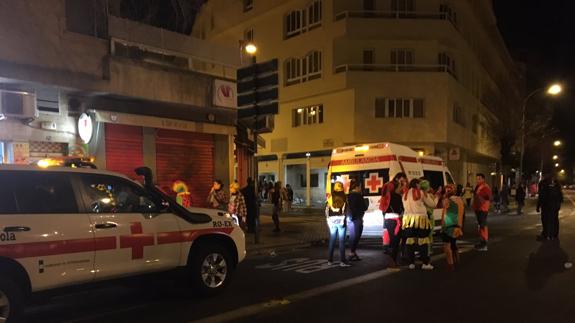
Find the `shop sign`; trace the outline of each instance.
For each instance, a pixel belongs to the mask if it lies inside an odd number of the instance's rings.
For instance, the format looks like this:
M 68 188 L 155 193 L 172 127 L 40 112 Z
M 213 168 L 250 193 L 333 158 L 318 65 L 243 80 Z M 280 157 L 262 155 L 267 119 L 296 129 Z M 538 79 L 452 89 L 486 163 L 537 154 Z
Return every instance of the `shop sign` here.
M 83 142 L 87 144 L 91 141 L 93 134 L 93 120 L 91 116 L 85 113 L 84 113 L 79 117 L 78 124 L 78 132 L 80 137 L 83 141 Z
M 29 143 L 25 142 L 16 142 L 11 144 L 12 149 L 13 163 L 16 164 L 21 164 L 23 165 L 28 164 L 29 159 L 30 155 Z
M 237 94 L 236 83 L 222 80 L 214 79 L 213 103 L 215 106 L 231 108 L 236 108 Z

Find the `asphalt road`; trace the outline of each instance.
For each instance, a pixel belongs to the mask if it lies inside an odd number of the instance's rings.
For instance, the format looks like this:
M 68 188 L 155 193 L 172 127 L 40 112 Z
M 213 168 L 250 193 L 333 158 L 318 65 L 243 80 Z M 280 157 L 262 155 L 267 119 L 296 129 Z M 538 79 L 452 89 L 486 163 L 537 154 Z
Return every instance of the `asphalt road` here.
M 561 212 L 561 226 L 560 243 L 534 241 L 540 230 L 539 217 L 531 206 L 525 216 L 490 216 L 490 241 L 489 252 L 477 252 L 471 247 L 476 238 L 473 229 L 473 219 L 467 218 L 466 234 L 462 245 L 461 266 L 454 272 L 447 271 L 437 242 L 433 261 L 436 270 L 430 272 L 403 268 L 399 271 L 386 270 L 386 261 L 377 240 L 363 240 L 360 255 L 364 259 L 348 268 L 326 265 L 326 246 L 316 246 L 275 255 L 260 256 L 246 259 L 237 270 L 232 283 L 224 294 L 210 299 L 196 298 L 191 291 L 186 290 L 170 279 L 136 280 L 42 300 L 33 305 L 27 312 L 28 322 L 216 322 L 223 321 L 246 322 L 366 322 L 544 322 L 575 322 L 575 269 L 565 269 L 564 264 L 575 250 L 575 195 L 570 192 Z

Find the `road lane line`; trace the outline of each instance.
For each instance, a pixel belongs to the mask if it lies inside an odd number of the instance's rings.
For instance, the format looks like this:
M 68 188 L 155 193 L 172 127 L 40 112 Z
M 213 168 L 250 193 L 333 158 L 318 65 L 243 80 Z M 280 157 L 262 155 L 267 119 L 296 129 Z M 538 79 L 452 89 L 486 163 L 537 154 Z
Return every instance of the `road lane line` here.
M 383 269 L 367 274 L 327 285 L 314 288 L 290 295 L 283 298 L 246 306 L 241 308 L 190 322 L 191 323 L 204 323 L 227 322 L 255 315 L 270 309 L 291 304 L 291 303 L 314 297 L 371 281 L 404 271 L 404 270 L 397 271 L 393 270 Z M 431 257 L 432 262 L 445 258 L 445 254 L 442 254 Z M 460 254 L 473 250 L 473 248 L 460 248 Z

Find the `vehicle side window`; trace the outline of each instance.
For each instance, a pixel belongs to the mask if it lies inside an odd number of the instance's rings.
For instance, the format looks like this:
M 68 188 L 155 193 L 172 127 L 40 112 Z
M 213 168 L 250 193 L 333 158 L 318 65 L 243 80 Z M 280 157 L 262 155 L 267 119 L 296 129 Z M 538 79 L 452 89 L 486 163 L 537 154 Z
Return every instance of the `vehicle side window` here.
M 4 212 L 4 202 L 7 202 L 7 208 L 12 210 L 17 209 L 18 213 L 37 214 L 78 213 L 78 207 L 74 192 L 68 174 L 64 173 L 42 172 L 33 172 L 16 171 L 12 172 L 7 172 L 2 175 L 2 185 L 10 188 L 13 194 L 0 193 L 3 195 L 1 205 Z
M 449 174 L 451 173 L 445 172 L 446 178 L 448 184 L 455 184 L 455 183 L 451 175 Z
M 129 181 L 111 176 L 99 175 L 82 175 L 82 181 L 86 195 L 85 199 L 87 203 L 88 211 L 94 213 L 157 213 L 158 209 L 144 189 Z
M 7 172 L 0 172 L 0 214 L 14 214 L 18 212 L 16 200 L 14 193 L 14 186 L 17 180 L 11 173 Z
M 435 190 L 437 190 L 441 185 L 443 188 L 444 184 L 443 173 L 440 171 L 436 171 L 424 170 L 424 178 L 428 180 L 430 183 L 431 187 Z

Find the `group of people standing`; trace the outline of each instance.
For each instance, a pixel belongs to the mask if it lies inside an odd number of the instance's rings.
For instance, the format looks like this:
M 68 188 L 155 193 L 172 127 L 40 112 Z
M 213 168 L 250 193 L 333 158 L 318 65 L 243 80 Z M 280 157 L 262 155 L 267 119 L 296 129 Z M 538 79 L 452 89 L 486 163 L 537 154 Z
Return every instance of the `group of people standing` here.
M 210 208 L 219 209 L 237 216 L 240 226 L 249 233 L 254 233 L 256 224 L 257 210 L 261 194 L 256 194 L 253 179 L 248 177 L 247 185 L 241 189 L 237 182 L 231 183 L 229 189 L 230 193 L 229 197 L 224 188 L 221 180 L 215 180 L 210 191 L 207 198 L 207 202 Z M 293 198 L 293 191 L 288 183 L 287 187 L 283 187 L 281 182 L 277 181 L 271 186 L 265 186 L 266 197 L 273 206 L 272 218 L 274 223 L 274 232 L 280 232 L 280 215 L 283 209 L 290 211 Z M 263 186 L 260 190 L 262 192 Z
M 416 269 L 416 252 L 422 262 L 421 270 L 433 270 L 434 266 L 430 263 L 430 254 L 433 241 L 434 218 L 433 211 L 437 208 L 442 208 L 441 237 L 449 269 L 454 269 L 459 260 L 457 242 L 463 235 L 465 208 L 464 198 L 455 185 L 449 184 L 434 190 L 425 178 L 408 180 L 404 173 L 397 173 L 392 180 L 383 185 L 379 208 L 384 219 L 383 241 L 385 252 L 390 259 L 390 267 L 396 268 L 399 261 L 399 254 L 403 249 L 403 258 L 407 260 L 409 269 Z M 363 229 L 363 217 L 369 205 L 368 200 L 363 198 L 360 184 L 353 178 L 349 184 L 349 194 L 345 195 L 343 182 L 335 182 L 327 203 L 326 214 L 330 235 L 328 251 L 328 262 L 333 264 L 333 254 L 337 240 L 339 240 L 340 266 L 345 267 L 351 266 L 349 262 L 361 260 L 356 251 Z M 467 202 L 471 207 L 471 199 L 477 218 L 480 242 L 475 248 L 486 252 L 488 239 L 487 214 L 489 209 L 492 193 L 483 174 L 477 174 L 477 185 L 472 191 L 472 198 Z M 347 228 L 350 228 L 350 256 L 346 258 L 345 251 L 345 238 Z

